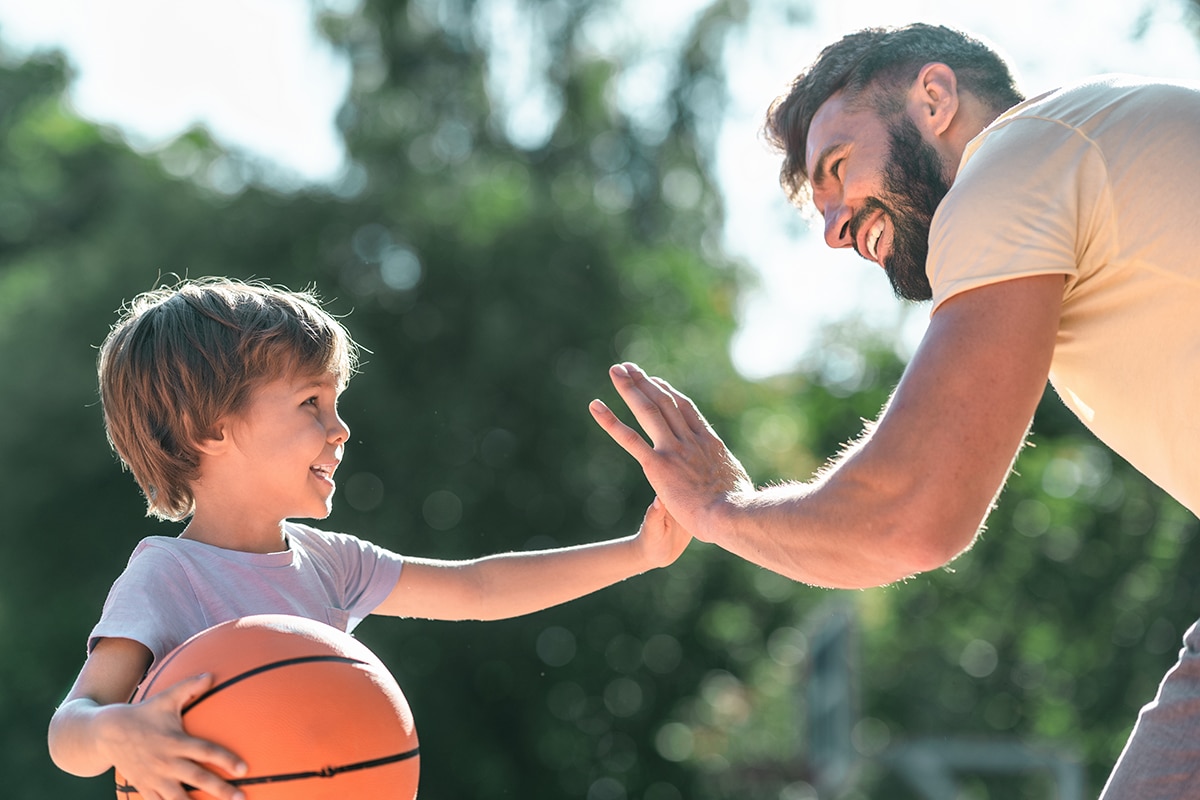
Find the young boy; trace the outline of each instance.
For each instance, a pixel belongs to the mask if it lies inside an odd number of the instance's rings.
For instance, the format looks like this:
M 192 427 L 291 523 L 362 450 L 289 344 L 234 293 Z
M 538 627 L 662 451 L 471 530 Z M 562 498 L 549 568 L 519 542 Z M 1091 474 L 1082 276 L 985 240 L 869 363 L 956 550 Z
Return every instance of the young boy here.
M 149 537 L 141 542 L 111 590 L 100 619 L 89 637 L 87 661 L 49 727 L 49 748 L 56 765 L 73 774 L 93 777 L 115 766 L 147 799 L 186 800 L 185 784 L 226 800 L 237 800 L 243 794 L 209 769 L 216 766 L 237 777 L 247 770 L 238 755 L 183 733 L 180 709 L 210 686 L 211 676 L 192 677 L 145 702 L 128 702 L 150 665 L 193 634 L 222 621 L 256 613 L 288 613 L 316 619 L 349 631 L 369 613 L 443 620 L 496 619 L 522 615 L 578 597 L 676 559 L 691 539 L 654 501 L 637 535 L 595 544 L 453 562 L 403 557 L 352 536 L 325 532 L 289 520 L 328 516 L 349 430 L 338 413 L 338 397 L 357 366 L 357 347 L 344 328 L 309 294 L 223 279 L 204 279 L 142 294 L 130 304 L 100 350 L 98 373 L 108 439 L 145 494 L 150 515 L 189 522 L 179 537 Z

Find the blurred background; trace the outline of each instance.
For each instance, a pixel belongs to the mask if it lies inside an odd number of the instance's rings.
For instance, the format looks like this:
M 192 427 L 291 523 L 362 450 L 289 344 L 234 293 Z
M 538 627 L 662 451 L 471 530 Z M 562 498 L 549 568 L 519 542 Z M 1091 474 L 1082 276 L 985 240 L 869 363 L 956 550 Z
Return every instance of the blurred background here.
M 371 354 L 342 401 L 353 434 L 329 526 L 408 554 L 452 558 L 605 539 L 633 531 L 652 495 L 635 464 L 592 424 L 585 405 L 596 396 L 619 408 L 605 368 L 632 358 L 692 394 L 759 483 L 807 476 L 878 413 L 924 326 L 925 307 L 897 304 L 877 270 L 828 249 L 776 187 L 777 162 L 756 137 L 766 104 L 834 38 L 865 25 L 944 21 L 986 37 L 1011 58 L 1027 95 L 1103 70 L 1200 80 L 1200 2 L 1149 0 L 1099 6 L 1078 0 L 968 4 L 912 0 L 838 7 L 795 0 L 644 3 L 571 0 L 220 0 L 175 2 L 0 1 L 0 454 L 10 463 L 0 494 L 0 737 L 6 798 L 111 798 L 110 779 L 79 780 L 56 771 L 45 752 L 44 726 L 75 676 L 107 590 L 140 537 L 178 531 L 147 519 L 135 485 L 106 447 L 94 383 L 95 353 L 123 300 L 175 277 L 221 274 L 317 289 Z M 1087 434 L 1050 393 L 1039 408 L 1032 437 L 979 544 L 950 568 L 878 590 L 838 594 L 799 585 L 697 543 L 675 565 L 554 610 L 491 624 L 370 619 L 357 632 L 390 666 L 411 700 L 422 742 L 422 799 L 515 797 L 603 800 L 1094 797 L 1200 606 L 1188 563 L 1198 555 L 1197 521 Z

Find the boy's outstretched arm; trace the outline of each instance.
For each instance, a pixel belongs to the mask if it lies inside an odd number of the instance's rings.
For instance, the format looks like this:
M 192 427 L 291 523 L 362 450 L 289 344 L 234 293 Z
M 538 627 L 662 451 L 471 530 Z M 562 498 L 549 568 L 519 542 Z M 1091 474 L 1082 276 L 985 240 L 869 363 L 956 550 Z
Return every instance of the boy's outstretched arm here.
M 446 561 L 406 558 L 401 576 L 391 594 L 373 613 L 385 615 L 444 620 L 495 620 L 523 615 L 572 600 L 648 570 L 670 564 L 683 552 L 691 538 L 656 499 L 649 507 L 638 534 L 624 538 L 566 548 L 495 555 L 467 561 Z
M 51 719 L 48 739 L 51 756 L 57 766 L 67 772 L 82 777 L 96 776 L 115 766 L 142 797 L 166 800 L 189 800 L 184 783 L 223 800 L 240 800 L 243 794 L 202 765 L 207 764 L 220 767 L 233 775 L 244 774 L 245 765 L 232 753 L 216 745 L 187 736 L 182 727 L 181 710 L 188 702 L 208 689 L 212 676 L 199 676 L 184 681 L 141 703 L 127 703 L 152 660 L 148 648 L 130 639 L 107 638 L 97 642 L 67 697 Z

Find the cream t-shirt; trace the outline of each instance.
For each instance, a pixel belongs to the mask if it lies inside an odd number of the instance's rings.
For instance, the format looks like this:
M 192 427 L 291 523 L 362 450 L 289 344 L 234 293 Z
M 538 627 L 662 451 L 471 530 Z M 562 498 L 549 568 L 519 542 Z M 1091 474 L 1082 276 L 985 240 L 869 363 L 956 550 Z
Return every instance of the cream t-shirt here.
M 1114 74 L 1036 97 L 1006 112 L 968 145 L 954 184 L 933 218 L 927 271 L 933 290 L 934 310 L 949 297 L 974 288 L 1018 277 L 1061 273 L 1065 276 L 1062 315 L 1049 378 L 1064 402 L 1109 446 L 1195 513 L 1200 513 L 1200 200 L 1200 88 Z

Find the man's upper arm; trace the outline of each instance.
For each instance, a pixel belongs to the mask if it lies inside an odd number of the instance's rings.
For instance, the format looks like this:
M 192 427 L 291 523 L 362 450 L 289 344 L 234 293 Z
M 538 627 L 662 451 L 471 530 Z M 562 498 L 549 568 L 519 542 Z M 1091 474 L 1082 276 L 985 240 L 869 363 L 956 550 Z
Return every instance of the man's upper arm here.
M 1045 388 L 1057 333 L 1064 281 L 1063 275 L 1043 275 L 999 282 L 961 293 L 943 303 L 933 315 L 926 335 L 861 455 L 892 474 L 904 471 L 903 492 L 910 494 L 906 505 L 934 539 L 926 542 L 947 560 L 969 544 L 1007 475 Z

